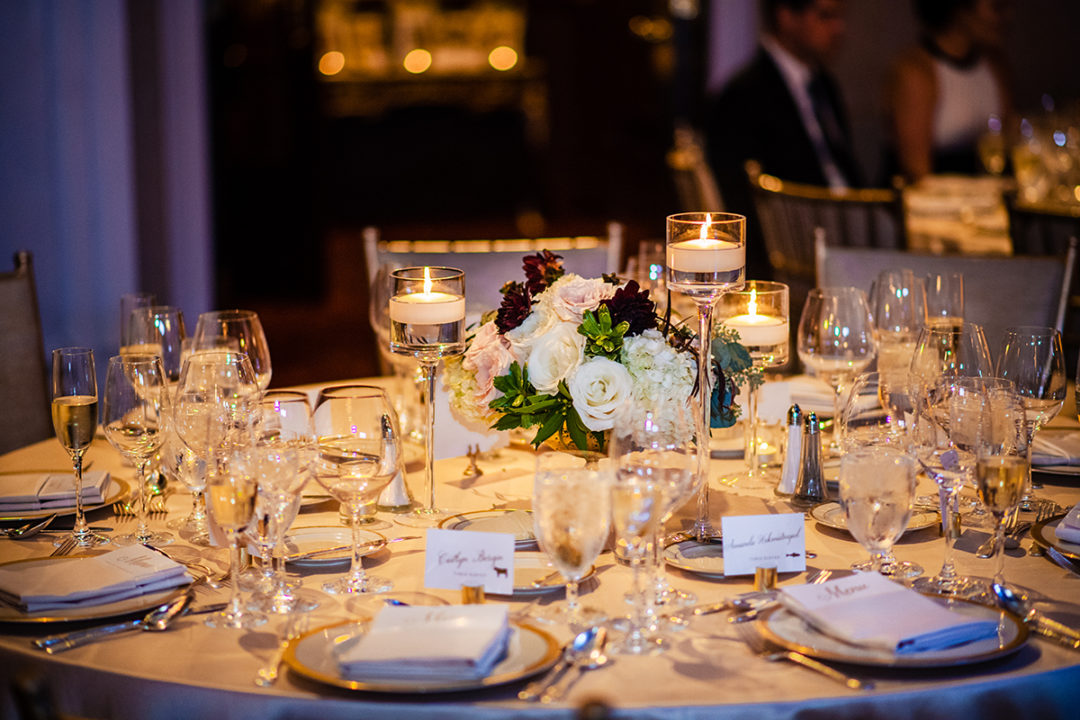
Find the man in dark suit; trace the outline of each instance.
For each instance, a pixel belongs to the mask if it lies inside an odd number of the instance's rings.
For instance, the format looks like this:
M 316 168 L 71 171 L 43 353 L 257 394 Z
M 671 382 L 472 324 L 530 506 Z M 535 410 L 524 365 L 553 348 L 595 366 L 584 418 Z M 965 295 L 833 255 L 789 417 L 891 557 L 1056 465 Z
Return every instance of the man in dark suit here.
M 769 267 L 753 212 L 745 166 L 747 159 L 759 161 L 763 171 L 791 181 L 837 188 L 859 186 L 860 174 L 853 157 L 846 115 L 837 86 L 825 67 L 840 45 L 845 29 L 845 0 L 762 0 L 762 12 L 765 29 L 757 55 L 730 80 L 710 104 L 705 128 L 709 159 L 728 211 L 748 215 L 751 244 L 748 248 L 748 277 L 768 277 Z

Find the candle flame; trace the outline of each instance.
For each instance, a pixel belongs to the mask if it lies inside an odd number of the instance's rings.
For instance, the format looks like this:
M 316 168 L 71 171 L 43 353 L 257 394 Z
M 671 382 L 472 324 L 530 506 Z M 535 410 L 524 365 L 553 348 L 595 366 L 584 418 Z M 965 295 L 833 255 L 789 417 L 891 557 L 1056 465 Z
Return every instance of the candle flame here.
M 432 289 L 432 281 L 430 275 L 430 268 L 426 266 L 424 268 L 424 288 L 423 292 L 426 294 L 431 293 Z
M 705 222 L 701 227 L 700 240 L 707 240 L 709 236 L 709 230 L 711 223 L 711 215 L 707 214 Z
M 753 316 L 757 316 L 756 289 L 751 289 L 750 298 L 747 307 L 747 314 Z

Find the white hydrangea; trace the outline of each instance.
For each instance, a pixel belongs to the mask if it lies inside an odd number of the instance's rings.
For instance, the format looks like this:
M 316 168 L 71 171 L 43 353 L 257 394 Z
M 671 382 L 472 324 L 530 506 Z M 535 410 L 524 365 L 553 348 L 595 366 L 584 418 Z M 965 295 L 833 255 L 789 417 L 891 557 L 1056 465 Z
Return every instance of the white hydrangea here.
M 649 329 L 638 335 L 624 339 L 621 357 L 621 362 L 627 369 L 632 379 L 634 400 L 652 404 L 665 401 L 686 399 L 691 394 L 696 376 L 696 363 L 690 353 L 678 352 L 669 345 L 661 333 L 655 329 Z

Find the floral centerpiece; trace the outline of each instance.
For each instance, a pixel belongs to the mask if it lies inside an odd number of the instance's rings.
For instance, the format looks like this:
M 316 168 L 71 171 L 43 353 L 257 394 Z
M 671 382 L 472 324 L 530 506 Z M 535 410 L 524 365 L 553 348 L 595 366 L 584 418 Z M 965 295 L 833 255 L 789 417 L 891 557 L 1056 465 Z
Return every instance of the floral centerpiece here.
M 531 443 L 536 447 L 546 442 L 584 453 L 605 452 L 607 434 L 622 403 L 686 399 L 695 390 L 696 360 L 692 350 L 693 334 L 659 316 L 647 290 L 642 290 L 635 280 L 624 283 L 613 276 L 591 279 L 565 272 L 560 257 L 546 250 L 523 259 L 525 282 L 507 282 L 501 289 L 503 299 L 499 309 L 485 314 L 462 356 L 447 360 L 445 381 L 450 393 L 451 407 L 466 419 L 486 424 L 497 430 L 538 427 Z M 747 369 L 719 370 L 721 379 L 713 396 L 714 416 L 732 419 L 739 414 L 733 398 Z

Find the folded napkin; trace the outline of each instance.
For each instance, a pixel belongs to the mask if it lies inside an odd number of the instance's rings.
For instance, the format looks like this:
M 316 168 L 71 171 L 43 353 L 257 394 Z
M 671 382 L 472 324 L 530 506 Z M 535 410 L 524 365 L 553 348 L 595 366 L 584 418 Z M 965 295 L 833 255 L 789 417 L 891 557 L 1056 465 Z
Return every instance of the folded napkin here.
M 30 613 L 105 604 L 185 585 L 192 581 L 184 567 L 159 552 L 141 545 L 131 545 L 98 556 L 82 558 L 68 558 L 53 562 L 17 562 L 0 566 L 0 598 Z
M 450 681 L 479 679 L 488 675 L 496 663 L 505 655 L 510 635 L 507 606 L 499 604 L 453 606 L 394 606 L 382 608 L 368 630 L 356 643 L 346 643 L 336 651 L 339 665 L 344 676 L 368 679 L 386 679 L 419 678 Z
M 1080 503 L 1069 511 L 1066 516 L 1061 519 L 1055 529 L 1055 534 L 1058 540 L 1070 543 L 1080 544 Z
M 1080 432 L 1073 431 L 1049 430 L 1043 430 L 1036 435 L 1031 445 L 1031 462 L 1033 466 L 1045 465 L 1056 466 L 1073 466 L 1080 465 Z
M 0 483 L 0 512 L 26 512 L 75 507 L 74 477 L 73 473 L 21 473 L 5 476 Z M 83 474 L 82 499 L 85 504 L 102 504 L 111 480 L 108 471 L 88 471 Z
M 949 610 L 915 591 L 891 581 L 876 573 L 859 573 L 828 582 L 781 588 L 781 601 L 788 609 L 824 633 L 853 644 L 879 648 L 901 654 L 945 649 L 996 636 L 999 627 L 996 620 L 977 620 Z

